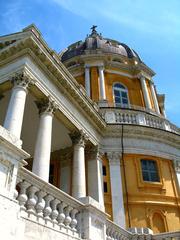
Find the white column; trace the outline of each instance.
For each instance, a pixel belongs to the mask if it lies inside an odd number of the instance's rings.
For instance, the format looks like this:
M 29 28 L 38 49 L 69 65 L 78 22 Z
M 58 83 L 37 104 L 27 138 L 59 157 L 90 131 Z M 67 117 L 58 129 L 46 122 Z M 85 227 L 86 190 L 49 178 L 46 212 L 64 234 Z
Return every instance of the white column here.
M 68 154 L 63 156 L 60 151 L 60 153 L 61 159 L 60 164 L 61 168 L 60 166 L 60 189 L 69 194 L 70 194 L 71 178 L 71 151 L 72 150 L 68 149 L 70 154 Z
M 72 180 L 72 196 L 78 199 L 86 196 L 86 187 L 85 168 L 85 155 L 84 151 L 85 145 L 85 138 L 84 134 L 75 132 L 76 133 L 71 133 L 70 136 L 72 140 L 74 147 L 73 155 L 73 159 Z
M 36 142 L 35 149 L 33 164 L 33 168 L 32 171 L 41 178 L 48 183 L 49 179 L 49 173 L 50 161 L 51 145 L 52 125 L 54 107 L 53 103 L 49 102 L 43 103 L 37 103 L 38 107 L 40 111 L 40 116 L 39 125 Z
M 14 135 L 19 138 L 20 138 L 23 120 L 25 104 L 26 100 L 27 93 L 28 93 L 27 89 L 30 82 L 30 79 L 22 73 L 18 75 L 14 77 L 13 77 L 12 81 L 14 85 L 13 89 L 12 90 L 11 96 L 6 115 L 4 123 L 4 127 L 8 130 Z
M 126 227 L 125 224 L 125 214 L 123 197 L 122 180 L 121 176 L 120 161 L 120 153 L 114 152 L 110 152 L 106 154 L 109 160 L 110 172 L 111 191 L 112 195 L 112 205 L 113 217 L 113 221 L 118 225 L 124 228 Z
M 157 98 L 154 86 L 155 85 L 151 82 L 150 81 L 150 86 L 153 100 L 154 104 L 155 110 L 159 115 L 160 113 L 160 112 Z
M 106 100 L 105 84 L 104 75 L 104 67 L 103 66 L 99 66 L 98 68 L 99 72 L 99 80 L 100 94 L 100 100 Z
M 145 77 L 143 76 L 141 76 L 140 79 L 142 90 L 144 98 L 146 108 L 151 109 L 152 108 L 150 99 L 148 89 L 146 83 Z
M 88 195 L 90 196 L 99 202 L 104 209 L 104 196 L 103 183 L 102 164 L 102 160 L 98 151 L 98 149 L 97 147 L 93 147 L 90 151 L 88 151 L 88 191 Z
M 176 173 L 177 179 L 178 180 L 179 188 L 180 190 L 180 161 L 179 160 L 175 160 L 173 161 L 174 163 L 174 169 Z
M 90 68 L 87 66 L 85 66 L 85 88 L 88 96 L 90 97 L 91 95 L 90 78 Z

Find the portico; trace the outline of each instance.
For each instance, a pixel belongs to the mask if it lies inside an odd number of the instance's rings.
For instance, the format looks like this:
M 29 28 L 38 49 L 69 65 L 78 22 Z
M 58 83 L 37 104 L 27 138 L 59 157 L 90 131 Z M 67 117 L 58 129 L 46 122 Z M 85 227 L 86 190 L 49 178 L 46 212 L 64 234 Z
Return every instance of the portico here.
M 91 135 L 83 129 L 83 125 L 78 127 L 82 129 L 77 129 L 73 122 L 68 119 L 62 111 L 60 104 L 53 97 L 45 96 L 42 90 L 38 88 L 38 85 L 33 85 L 29 83 L 36 82 L 28 74 L 25 70 L 23 72 L 17 73 L 10 79 L 13 84 L 11 89 L 8 90 L 8 94 L 2 92 L 5 96 L 0 103 L 2 109 L 4 101 L 8 107 L 5 115 L 0 117 L 2 123 L 5 118 L 4 127 L 17 137 L 22 139 L 23 143 L 23 149 L 30 153 L 32 157 L 29 162 L 28 168 L 31 169 L 31 163 L 32 165 L 32 172 L 48 183 L 50 179 L 49 177 L 50 171 L 56 179 L 56 186 L 61 189 L 64 184 L 62 178 L 63 165 L 60 161 L 64 161 L 62 153 L 64 149 L 72 149 L 72 156 L 67 161 L 66 168 L 68 173 L 66 177 L 68 186 L 66 187 L 71 195 L 78 199 L 87 196 L 86 185 L 86 181 L 91 181 L 91 185 L 93 178 L 87 180 L 85 163 L 85 149 L 86 145 L 95 145 Z M 102 181 L 96 190 L 100 191 L 101 198 L 96 198 L 96 200 L 103 204 L 102 198 L 103 194 Z M 93 173 L 95 170 L 100 177 L 102 175 L 101 170 L 96 164 L 91 167 Z M 89 190 L 90 196 L 94 197 L 93 195 Z M 93 159 L 98 163 L 99 160 Z M 31 128 L 29 127 L 31 123 Z M 57 171 L 57 166 L 59 166 Z M 55 170 L 57 174 L 55 175 Z

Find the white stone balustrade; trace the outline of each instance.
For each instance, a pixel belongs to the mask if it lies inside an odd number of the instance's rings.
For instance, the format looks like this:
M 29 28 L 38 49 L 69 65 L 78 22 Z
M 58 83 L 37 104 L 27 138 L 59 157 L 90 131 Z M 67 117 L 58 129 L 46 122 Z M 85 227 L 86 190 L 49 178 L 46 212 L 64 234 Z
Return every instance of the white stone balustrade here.
M 69 234 L 74 236 L 79 237 L 79 234 L 77 230 L 78 220 L 77 215 L 82 204 L 65 193 L 51 185 L 52 184 L 47 183 L 32 173 L 27 170 L 23 168 L 19 170 L 17 185 L 17 190 L 18 194 L 16 198 L 20 206 L 21 213 L 23 217 L 32 219 L 38 223 L 44 225 L 46 225 L 60 231 L 64 231 Z
M 120 227 L 109 220 L 107 220 L 106 223 L 106 240 L 125 240 L 132 239 L 133 235 L 133 234 Z
M 115 109 L 107 108 L 103 108 L 99 110 L 102 116 L 108 124 L 119 124 L 117 123 L 124 124 L 130 124 L 146 126 L 154 128 L 161 129 L 179 134 L 180 134 L 180 129 L 174 125 L 164 118 L 159 116 L 155 115 L 145 112 L 136 110 L 124 109 Z
M 97 207 L 94 208 L 89 201 L 87 203 L 82 203 L 43 180 L 31 172 L 21 167 L 18 174 L 17 185 L 17 192 L 16 199 L 20 206 L 20 217 L 22 217 L 29 220 L 28 223 L 33 222 L 34 224 L 38 224 L 39 229 L 41 225 L 43 229 L 46 227 L 67 236 L 62 239 L 84 239 L 85 236 L 88 239 L 95 239 L 94 237 L 98 234 L 97 240 L 137 240 L 141 239 L 146 240 L 180 240 L 180 232 L 176 232 L 157 234 L 144 234 L 132 233 L 117 225 L 106 217 L 104 213 L 100 212 Z M 96 232 L 102 229 L 102 232 Z
M 180 231 L 175 231 L 177 232 L 167 232 L 158 234 L 152 235 L 152 240 L 180 240 Z

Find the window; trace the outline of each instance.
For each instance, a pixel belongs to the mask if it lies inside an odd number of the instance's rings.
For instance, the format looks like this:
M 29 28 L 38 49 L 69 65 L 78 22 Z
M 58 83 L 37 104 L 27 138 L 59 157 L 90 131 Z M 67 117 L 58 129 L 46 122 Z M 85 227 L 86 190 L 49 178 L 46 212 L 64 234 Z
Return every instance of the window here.
M 129 103 L 128 98 L 128 92 L 127 88 L 122 85 L 123 84 L 117 83 L 113 85 L 114 98 L 115 106 L 118 107 L 128 107 Z
M 106 170 L 106 166 L 103 166 L 102 171 L 103 169 L 103 176 L 106 176 L 107 174 Z
M 107 193 L 108 191 L 107 182 L 104 182 L 104 192 Z
M 150 160 L 141 160 L 141 165 L 142 173 L 143 181 L 158 182 L 160 182 L 158 171 L 157 165 L 156 161 Z

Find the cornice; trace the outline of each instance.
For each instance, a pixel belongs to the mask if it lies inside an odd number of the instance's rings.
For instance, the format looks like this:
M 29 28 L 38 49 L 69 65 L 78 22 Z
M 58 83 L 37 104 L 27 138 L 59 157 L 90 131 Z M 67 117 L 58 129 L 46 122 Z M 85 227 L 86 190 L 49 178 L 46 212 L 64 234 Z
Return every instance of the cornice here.
M 180 136 L 174 133 L 166 131 L 161 129 L 157 129 L 149 127 L 142 126 L 136 125 L 124 125 L 124 132 L 123 134 L 124 138 L 132 138 L 149 140 L 156 141 L 167 144 L 174 147 L 179 149 L 180 143 Z M 104 137 L 108 137 L 106 138 L 113 137 L 121 137 L 122 135 L 122 125 L 119 125 L 116 124 L 112 125 L 107 125 L 106 131 L 104 133 Z
M 78 84 L 74 78 L 60 61 L 58 55 L 54 51 L 50 51 L 50 48 L 47 49 L 45 44 L 42 40 L 37 38 L 33 33 L 29 37 L 16 42 L 11 49 L 11 45 L 7 48 L 0 50 L 0 67 L 9 62 L 13 60 L 13 56 L 15 58 L 25 55 L 29 55 L 39 64 L 44 65 L 49 76 L 54 80 L 56 79 L 56 85 L 58 79 L 58 86 L 62 85 L 60 86 L 66 91 L 63 93 L 67 93 L 67 95 L 72 97 L 86 114 L 88 114 L 88 118 L 94 123 L 99 130 L 105 128 L 106 124 L 97 111 L 97 107 L 94 103 L 86 94 L 82 89 L 80 85 Z

